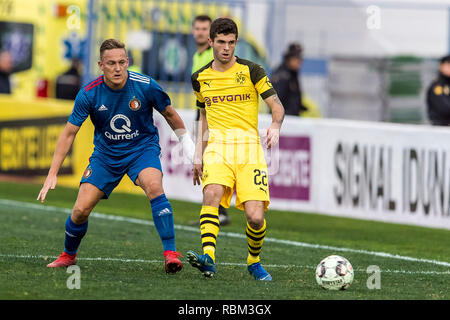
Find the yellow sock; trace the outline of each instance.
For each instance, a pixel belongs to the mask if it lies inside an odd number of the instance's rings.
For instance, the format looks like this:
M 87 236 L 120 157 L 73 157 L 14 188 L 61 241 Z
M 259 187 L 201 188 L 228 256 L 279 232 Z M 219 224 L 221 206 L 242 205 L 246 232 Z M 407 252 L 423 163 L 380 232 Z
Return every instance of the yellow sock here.
M 200 214 L 200 226 L 202 246 L 204 254 L 208 254 L 213 260 L 215 263 L 215 257 L 216 241 L 219 231 L 219 217 L 218 208 L 213 207 L 209 206 L 202 206 Z
M 247 264 L 250 265 L 256 263 L 260 261 L 260 257 L 259 257 L 262 247 L 264 239 L 266 232 L 266 220 L 263 225 L 259 230 L 252 229 L 248 223 L 247 224 L 246 235 L 248 243 L 248 251 Z

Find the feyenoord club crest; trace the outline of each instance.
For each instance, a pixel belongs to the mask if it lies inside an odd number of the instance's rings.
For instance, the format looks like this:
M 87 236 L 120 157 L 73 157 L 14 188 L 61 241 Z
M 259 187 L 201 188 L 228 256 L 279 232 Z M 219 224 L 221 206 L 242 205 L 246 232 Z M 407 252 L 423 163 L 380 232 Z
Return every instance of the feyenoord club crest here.
M 134 111 L 136 111 L 140 109 L 141 105 L 141 104 L 140 100 L 139 100 L 134 97 L 132 97 L 134 98 L 130 100 L 129 105 L 130 109 Z
M 92 171 L 91 167 L 87 167 L 87 168 L 84 172 L 83 177 L 86 178 L 90 177 L 92 173 Z

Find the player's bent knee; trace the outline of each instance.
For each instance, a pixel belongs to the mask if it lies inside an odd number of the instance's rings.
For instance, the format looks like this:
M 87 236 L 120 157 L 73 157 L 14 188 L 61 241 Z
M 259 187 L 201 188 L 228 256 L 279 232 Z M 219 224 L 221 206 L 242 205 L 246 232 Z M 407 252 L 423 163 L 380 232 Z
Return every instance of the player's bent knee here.
M 222 186 L 214 185 L 207 185 L 203 190 L 204 199 L 204 203 L 205 205 L 216 206 L 219 204 L 224 192 Z
M 147 176 L 141 175 L 136 179 L 135 183 L 142 188 L 149 199 L 152 199 L 164 193 L 164 190 L 162 184 L 162 179 L 158 177 L 159 178 L 151 178 Z
M 152 199 L 164 193 L 164 190 L 161 183 L 158 181 L 150 181 L 152 182 L 148 182 L 144 185 L 142 187 L 144 191 L 150 199 Z
M 72 211 L 72 221 L 76 224 L 81 224 L 87 221 L 90 214 L 92 210 L 92 208 L 85 207 L 79 206 L 75 206 Z
M 261 216 L 251 216 L 253 217 L 248 217 L 247 222 L 248 220 L 248 223 L 252 229 L 257 229 L 255 230 L 262 228 L 264 225 L 264 216 L 260 217 Z
M 264 211 L 257 207 L 253 207 L 251 208 L 246 208 L 246 215 L 248 224 L 254 229 L 257 229 L 261 228 L 264 224 L 264 219 L 265 219 L 264 215 Z

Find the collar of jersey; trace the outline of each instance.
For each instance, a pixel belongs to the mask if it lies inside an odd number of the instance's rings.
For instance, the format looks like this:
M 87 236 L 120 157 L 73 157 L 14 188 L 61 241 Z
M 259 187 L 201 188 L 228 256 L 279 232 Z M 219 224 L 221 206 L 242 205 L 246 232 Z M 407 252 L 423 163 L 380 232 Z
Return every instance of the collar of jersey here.
M 238 64 L 239 57 L 235 56 L 236 58 L 236 60 L 234 64 L 228 69 L 224 71 L 219 71 L 215 70 L 212 68 L 212 64 L 211 63 L 211 67 L 210 67 L 213 72 L 221 73 L 221 74 L 230 72 L 235 68 L 236 68 L 239 63 Z

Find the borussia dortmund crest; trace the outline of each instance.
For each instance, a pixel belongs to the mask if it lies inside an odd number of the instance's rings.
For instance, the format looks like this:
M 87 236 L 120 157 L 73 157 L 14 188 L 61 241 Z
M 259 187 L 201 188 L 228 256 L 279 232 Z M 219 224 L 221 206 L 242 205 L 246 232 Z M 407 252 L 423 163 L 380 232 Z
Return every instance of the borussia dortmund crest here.
M 207 170 L 204 170 L 202 174 L 202 181 L 205 181 L 208 177 L 209 175 Z
M 246 80 L 245 76 L 241 73 L 237 73 L 236 76 L 236 83 L 241 84 L 239 85 L 243 85 L 244 84 Z

